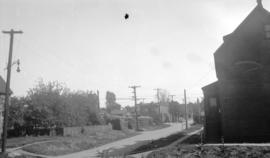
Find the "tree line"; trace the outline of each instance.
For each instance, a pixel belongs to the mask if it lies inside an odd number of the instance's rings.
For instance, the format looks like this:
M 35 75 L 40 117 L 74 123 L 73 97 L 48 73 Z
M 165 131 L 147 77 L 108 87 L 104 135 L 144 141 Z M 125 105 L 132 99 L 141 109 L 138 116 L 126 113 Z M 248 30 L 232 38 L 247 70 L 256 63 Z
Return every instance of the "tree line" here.
M 22 97 L 11 97 L 9 110 L 8 125 L 9 129 L 15 129 L 21 127 L 43 128 L 62 127 L 81 126 L 88 125 L 92 125 L 99 124 L 99 120 L 97 112 L 98 108 L 98 95 L 90 91 L 72 91 L 62 84 L 56 81 L 46 83 L 41 79 L 34 88 L 29 89 L 26 96 Z

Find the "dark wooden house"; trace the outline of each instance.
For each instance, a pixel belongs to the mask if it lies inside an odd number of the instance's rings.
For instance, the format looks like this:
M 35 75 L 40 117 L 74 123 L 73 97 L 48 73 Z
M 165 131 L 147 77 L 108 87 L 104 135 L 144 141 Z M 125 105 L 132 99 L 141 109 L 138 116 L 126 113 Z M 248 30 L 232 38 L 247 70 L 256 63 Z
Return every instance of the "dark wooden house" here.
M 257 5 L 242 23 L 230 34 L 223 38 L 224 42 L 223 43 L 214 54 L 216 73 L 218 81 L 202 88 L 204 93 L 205 101 L 205 138 L 206 142 L 219 142 L 224 141 L 225 143 L 256 142 L 270 142 L 270 13 L 264 9 L 261 0 L 257 0 Z

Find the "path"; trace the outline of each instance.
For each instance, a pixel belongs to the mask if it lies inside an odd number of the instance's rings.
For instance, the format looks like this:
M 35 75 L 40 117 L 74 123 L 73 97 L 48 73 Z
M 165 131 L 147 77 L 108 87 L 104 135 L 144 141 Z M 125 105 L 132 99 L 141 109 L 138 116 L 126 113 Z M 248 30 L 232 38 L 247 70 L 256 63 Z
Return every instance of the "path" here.
M 158 139 L 164 137 L 166 137 L 177 132 L 181 131 L 185 128 L 184 123 L 170 123 L 171 126 L 166 128 L 153 131 L 151 131 L 141 132 L 141 134 L 136 136 L 125 139 L 124 139 L 107 144 L 99 147 L 88 150 L 83 151 L 70 154 L 66 155 L 58 156 L 53 158 L 88 158 L 97 157 L 98 152 L 112 148 L 118 149 L 128 145 L 132 145 L 139 141 L 151 140 Z

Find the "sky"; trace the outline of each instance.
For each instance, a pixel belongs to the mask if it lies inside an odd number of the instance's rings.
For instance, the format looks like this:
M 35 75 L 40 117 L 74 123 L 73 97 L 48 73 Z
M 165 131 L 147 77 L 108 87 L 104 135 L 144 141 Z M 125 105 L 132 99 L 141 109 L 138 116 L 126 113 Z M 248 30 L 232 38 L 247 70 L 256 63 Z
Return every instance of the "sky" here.
M 11 88 L 16 96 L 25 96 L 28 90 L 36 85 L 38 80 L 42 79 L 46 82 L 57 80 L 73 90 L 99 90 L 102 104 L 104 106 L 106 90 L 114 92 L 118 98 L 130 98 L 133 94 L 129 86 L 140 85 L 137 91 L 138 98 L 146 98 L 145 102 L 155 101 L 156 88 L 166 89 L 168 93 L 175 95 L 174 100 L 182 102 L 184 89 L 186 89 L 188 101 L 193 101 L 203 96 L 201 88 L 217 80 L 215 72 L 213 53 L 222 43 L 222 37 L 232 32 L 256 6 L 256 0 L 198 0 L 194 1 L 180 0 L 57 0 L 53 1 L 37 0 L 0 0 L 0 30 L 23 30 L 23 34 L 15 36 L 13 58 L 14 60 L 21 59 L 21 72 L 17 74 L 15 65 L 12 71 Z M 6 78 L 6 68 L 9 44 L 9 36 L 5 34 L 0 34 L 0 75 Z M 124 106 L 133 104 L 131 100 L 119 100 L 118 102 Z M 270 1 L 263 1 L 264 7 L 270 10 Z M 128 20 L 123 19 L 126 12 L 130 15 Z

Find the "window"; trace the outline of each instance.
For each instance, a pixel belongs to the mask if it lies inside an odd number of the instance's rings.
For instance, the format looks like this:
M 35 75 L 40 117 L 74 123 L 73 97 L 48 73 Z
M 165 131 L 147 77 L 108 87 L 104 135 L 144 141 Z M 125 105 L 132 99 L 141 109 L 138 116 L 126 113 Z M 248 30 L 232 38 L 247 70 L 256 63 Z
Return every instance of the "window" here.
M 266 39 L 270 39 L 270 24 L 264 26 L 265 35 Z

